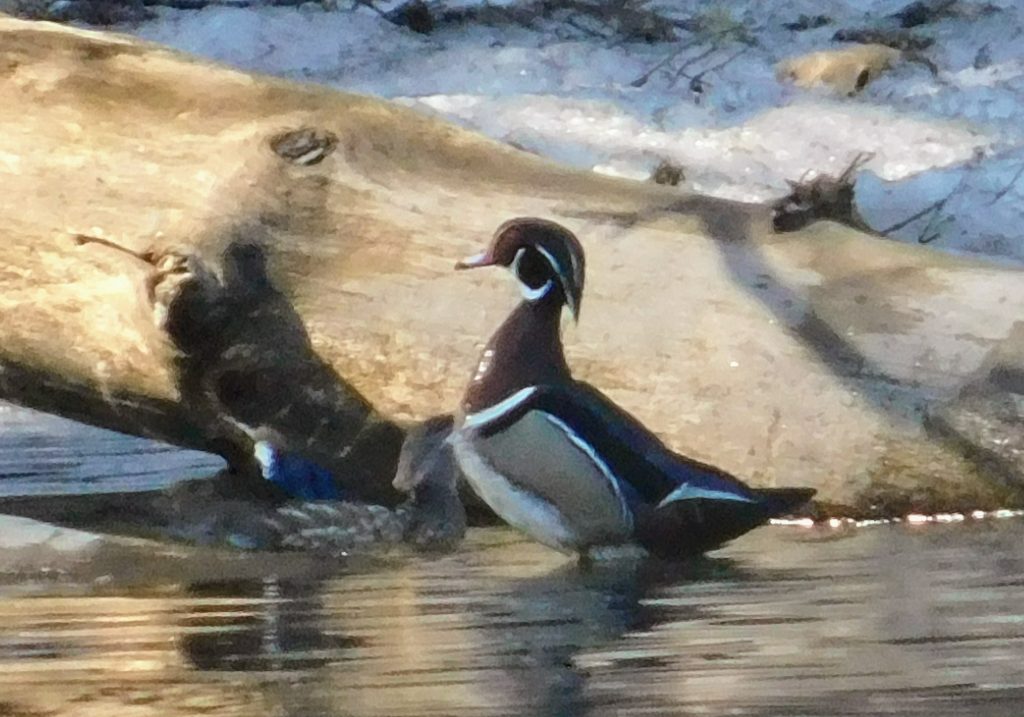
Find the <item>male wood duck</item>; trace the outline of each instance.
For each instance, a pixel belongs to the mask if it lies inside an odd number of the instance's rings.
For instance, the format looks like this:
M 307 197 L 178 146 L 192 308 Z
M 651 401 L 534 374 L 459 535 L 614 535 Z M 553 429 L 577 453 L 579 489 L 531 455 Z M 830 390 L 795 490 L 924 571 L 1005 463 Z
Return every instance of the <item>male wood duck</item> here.
M 633 417 L 592 386 L 573 379 L 563 353 L 560 330 L 563 306 L 578 320 L 584 284 L 584 253 L 575 235 L 555 222 L 533 218 L 518 218 L 499 226 L 487 250 L 456 264 L 457 269 L 497 266 L 508 268 L 519 284 L 524 299 L 489 340 L 465 393 L 450 440 L 456 460 L 474 490 L 505 521 L 544 544 L 561 551 L 589 556 L 591 549 L 634 543 L 661 557 L 679 558 L 707 551 L 807 502 L 816 491 L 804 488 L 754 489 L 722 470 L 675 453 Z

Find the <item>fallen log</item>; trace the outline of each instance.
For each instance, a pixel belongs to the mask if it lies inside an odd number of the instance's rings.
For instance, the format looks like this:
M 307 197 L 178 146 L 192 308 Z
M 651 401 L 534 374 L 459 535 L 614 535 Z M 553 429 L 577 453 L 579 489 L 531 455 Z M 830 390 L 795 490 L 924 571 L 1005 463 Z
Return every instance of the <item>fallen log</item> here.
M 1024 504 L 1021 463 L 999 457 L 1006 431 L 1020 430 L 1020 412 L 988 430 L 957 431 L 957 420 L 935 420 L 998 359 L 999 371 L 1022 371 L 1024 354 L 1006 339 L 1024 314 L 1021 270 L 888 241 L 825 222 L 785 235 L 773 234 L 769 208 L 682 194 L 675 189 L 570 170 L 384 101 L 232 71 L 125 37 L 0 18 L 0 397 L 105 427 L 219 453 L 239 467 L 251 451 L 251 427 L 266 427 L 334 472 L 355 496 L 394 505 L 400 498 L 391 485 L 405 424 L 454 409 L 481 344 L 516 300 L 502 276 L 454 274 L 453 261 L 480 249 L 498 224 L 515 215 L 541 215 L 563 223 L 577 233 L 588 251 L 588 287 L 581 324 L 566 335 L 567 353 L 578 375 L 598 385 L 679 449 L 759 484 L 814 485 L 825 509 L 863 514 L 909 510 L 957 510 Z M 996 381 L 986 394 L 1004 403 L 1016 384 Z

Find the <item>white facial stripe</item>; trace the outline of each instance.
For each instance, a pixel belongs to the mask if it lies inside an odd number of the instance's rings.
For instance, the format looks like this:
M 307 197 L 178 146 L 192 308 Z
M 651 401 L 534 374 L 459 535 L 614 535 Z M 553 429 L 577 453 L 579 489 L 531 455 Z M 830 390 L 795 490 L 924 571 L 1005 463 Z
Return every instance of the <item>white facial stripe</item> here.
M 578 281 L 580 272 L 577 257 L 575 252 L 571 251 L 569 253 L 572 266 L 573 274 L 573 278 Z
M 618 500 L 623 517 L 631 532 L 633 529 L 633 516 L 622 492 L 618 478 L 612 472 L 606 463 L 598 456 L 593 447 L 574 431 L 564 422 L 555 416 L 539 410 L 543 417 L 562 431 L 570 441 L 586 455 L 594 463 L 609 482 Z
M 525 401 L 538 389 L 534 385 L 520 390 L 499 402 L 485 409 L 465 416 L 463 428 L 475 428 L 486 425 L 510 412 Z
M 545 296 L 551 290 L 553 283 L 549 280 L 541 286 L 537 288 L 532 288 L 523 283 L 519 276 L 519 265 L 526 248 L 521 246 L 515 254 L 511 268 L 513 275 L 517 278 L 523 297 L 528 301 L 535 301 Z
M 565 293 L 566 303 L 575 320 L 577 313 L 577 309 L 575 301 L 571 294 L 563 292 Z
M 721 501 L 725 500 L 750 503 L 755 501 L 743 495 L 722 490 L 722 491 L 694 486 L 684 483 L 674 490 L 659 503 L 657 507 L 661 508 L 670 503 L 682 500 L 704 499 Z
M 533 247 L 544 256 L 547 260 L 555 273 L 560 276 L 562 275 L 561 266 L 552 254 L 543 247 L 538 244 Z
M 535 248 L 545 257 L 560 280 L 567 305 L 575 315 L 576 312 L 575 300 L 566 283 L 566 279 L 561 266 L 555 257 L 543 247 L 535 244 Z M 570 255 L 574 271 L 576 268 L 575 264 L 576 260 L 570 251 Z
M 525 252 L 525 247 L 520 247 L 517 251 L 515 255 L 511 266 L 511 270 L 514 276 L 516 276 L 518 281 L 519 272 L 518 270 L 521 259 Z

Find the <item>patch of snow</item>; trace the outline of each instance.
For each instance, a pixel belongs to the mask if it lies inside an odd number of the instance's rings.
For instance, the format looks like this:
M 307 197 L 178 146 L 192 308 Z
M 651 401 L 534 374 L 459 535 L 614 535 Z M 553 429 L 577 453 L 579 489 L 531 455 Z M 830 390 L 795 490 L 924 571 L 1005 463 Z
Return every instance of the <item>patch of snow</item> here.
M 924 241 L 961 250 L 1017 259 L 1024 257 L 1019 227 L 1024 227 L 1024 151 L 1018 150 L 960 166 L 922 173 L 900 182 L 886 182 L 869 172 L 863 172 L 857 179 L 855 200 L 862 217 L 873 227 L 884 230 L 940 203 L 938 207 L 893 232 L 891 236 L 908 241 Z
M 946 79 L 963 89 L 967 87 L 991 87 L 1000 83 L 1016 80 L 1024 74 L 1024 63 L 1019 60 L 1012 61 L 980 68 L 969 67 L 946 75 Z
M 386 47 L 396 54 L 415 52 L 422 43 L 408 32 L 389 23 L 370 11 L 354 12 L 327 12 L 312 3 L 296 7 L 231 8 L 212 5 L 196 11 L 183 11 L 161 8 L 154 20 L 140 24 L 137 28 L 125 28 L 142 38 L 244 69 L 295 78 L 323 82 L 369 60 L 376 68 L 380 59 L 379 48 Z
M 787 191 L 786 178 L 795 180 L 813 171 L 839 174 L 859 152 L 870 152 L 876 156 L 865 165 L 887 180 L 898 180 L 931 168 L 963 163 L 988 144 L 988 140 L 974 132 L 951 123 L 926 122 L 848 103 L 806 102 L 769 110 L 739 126 L 719 128 L 690 128 L 666 132 L 610 103 L 551 96 L 494 97 L 457 95 L 401 99 L 402 103 L 423 106 L 489 135 L 569 164 L 590 167 L 617 176 L 647 178 L 660 160 L 667 159 L 682 165 L 692 186 L 714 195 L 748 201 L 764 201 Z
M 683 166 L 684 188 L 747 201 L 766 201 L 787 192 L 786 180 L 812 173 L 839 174 L 859 152 L 873 152 L 856 193 L 860 211 L 875 228 L 885 229 L 938 199 L 951 186 L 958 188 L 933 223 L 934 246 L 1024 258 L 1024 242 L 1020 238 L 1022 196 L 1016 185 L 986 205 L 1016 173 L 1024 137 L 1020 118 L 1024 101 L 1024 62 L 1020 50 L 1024 27 L 1024 9 L 1019 2 L 956 3 L 957 13 L 911 31 L 935 42 L 923 53 L 938 71 L 914 59 L 898 64 L 853 98 L 837 98 L 822 90 L 801 90 L 775 79 L 774 65 L 787 57 L 842 46 L 831 39 L 836 30 L 874 26 L 897 27 L 887 16 L 905 7 L 907 0 L 778 0 L 766 14 L 763 0 L 744 0 L 710 5 L 702 0 L 662 0 L 647 6 L 677 20 L 705 19 L 725 35 L 679 30 L 677 42 L 651 44 L 605 39 L 567 24 L 564 16 L 537 19 L 529 28 L 512 23 L 447 25 L 425 36 L 394 25 L 363 5 L 326 11 L 323 6 L 229 8 L 212 6 L 196 11 L 159 10 L 157 19 L 123 30 L 242 68 L 328 84 L 340 89 L 382 96 L 442 116 L 522 148 L 577 166 L 642 180 L 664 158 Z M 801 15 L 828 17 L 828 25 L 799 32 L 785 28 Z M 922 227 L 909 224 L 895 237 L 915 242 Z M 446 0 L 444 8 L 475 8 L 479 0 Z M 754 38 L 749 46 L 727 37 L 731 30 Z M 400 0 L 388 0 L 380 9 L 398 7 Z

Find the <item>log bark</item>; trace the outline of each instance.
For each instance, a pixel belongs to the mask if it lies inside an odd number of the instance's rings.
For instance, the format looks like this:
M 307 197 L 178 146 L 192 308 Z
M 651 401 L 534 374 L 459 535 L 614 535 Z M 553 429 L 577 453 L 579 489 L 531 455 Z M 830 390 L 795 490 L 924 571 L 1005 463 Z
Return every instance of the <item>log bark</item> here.
M 0 18 L 0 397 L 87 422 L 219 453 L 240 465 L 249 451 L 249 427 L 266 426 L 332 469 L 357 496 L 390 504 L 398 499 L 390 484 L 405 423 L 453 410 L 482 343 L 516 301 L 506 279 L 496 273 L 454 274 L 452 262 L 481 248 L 497 225 L 515 215 L 541 215 L 563 223 L 577 233 L 588 251 L 588 287 L 581 324 L 565 335 L 571 365 L 678 448 L 762 485 L 813 485 L 826 508 L 853 512 L 990 507 L 1024 502 L 1020 462 L 1001 459 L 999 442 L 1022 424 L 1013 383 L 990 382 L 995 399 L 1018 406 L 1018 413 L 990 431 L 958 431 L 956 420 L 930 420 L 960 400 L 998 356 L 1002 374 L 1022 371 L 1024 355 L 1006 342 L 1024 313 L 1024 277 L 1019 269 L 875 238 L 835 224 L 820 223 L 788 235 L 773 234 L 769 208 L 682 194 L 673 188 L 629 182 L 564 168 L 387 102 L 233 71 L 123 37 Z

